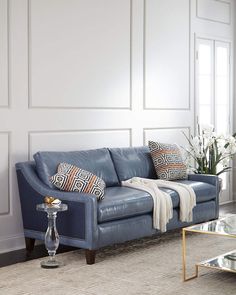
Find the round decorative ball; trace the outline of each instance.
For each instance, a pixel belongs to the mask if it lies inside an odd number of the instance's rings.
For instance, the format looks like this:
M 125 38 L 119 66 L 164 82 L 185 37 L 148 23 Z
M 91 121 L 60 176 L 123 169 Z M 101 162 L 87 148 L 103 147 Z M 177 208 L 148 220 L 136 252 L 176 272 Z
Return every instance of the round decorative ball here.
M 44 203 L 49 204 L 50 204 L 56 199 L 54 197 L 46 196 L 45 195 L 44 202 Z

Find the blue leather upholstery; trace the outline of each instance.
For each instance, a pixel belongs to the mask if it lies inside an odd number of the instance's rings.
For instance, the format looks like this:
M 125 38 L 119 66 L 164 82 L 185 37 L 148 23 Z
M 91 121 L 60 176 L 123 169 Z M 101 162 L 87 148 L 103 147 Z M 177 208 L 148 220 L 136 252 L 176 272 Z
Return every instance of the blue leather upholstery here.
M 47 224 L 46 214 L 36 211 L 36 204 L 43 202 L 44 196 L 49 195 L 60 199 L 68 205 L 68 211 L 61 213 L 57 221 L 57 225 L 60 236 L 60 243 L 87 249 L 97 249 L 103 246 L 152 235 L 158 233 L 152 226 L 152 212 L 153 204 L 152 197 L 146 192 L 119 186 L 119 181 L 130 178 L 134 176 L 156 178 L 155 173 L 147 146 L 138 148 L 110 149 L 110 153 L 105 149 L 75 152 L 40 152 L 35 155 L 36 167 L 35 162 L 25 162 L 16 164 L 18 182 L 21 204 L 25 237 L 35 238 L 40 240 L 44 240 L 44 235 Z M 104 201 L 98 202 L 95 195 L 73 192 L 64 192 L 49 187 L 48 177 L 55 173 L 58 163 L 64 161 L 75 165 L 92 172 L 103 178 L 107 185 Z M 219 213 L 219 185 L 217 176 L 207 175 L 189 175 L 189 179 L 180 181 L 192 186 L 196 193 L 197 199 L 197 205 L 193 210 L 193 224 L 217 218 Z M 188 225 L 179 221 L 179 196 L 175 191 L 169 190 L 173 203 L 174 210 L 173 217 L 167 225 L 167 229 L 179 228 Z M 119 176 L 118 181 L 116 170 Z
M 145 146 L 141 147 L 123 148 L 115 148 L 109 149 L 111 154 L 112 159 L 114 163 L 115 168 L 120 181 L 126 180 L 135 177 L 139 177 L 155 179 L 157 178 L 155 170 L 152 159 L 150 153 L 149 148 Z
M 197 181 L 198 181 L 211 184 L 214 186 L 216 186 L 219 190 L 219 180 L 217 176 L 205 174 L 189 174 L 188 176 L 188 180 Z
M 103 223 L 98 225 L 98 233 L 99 237 L 98 246 L 99 248 L 107 245 L 112 244 L 123 242 L 143 237 L 150 236 L 161 232 L 153 229 L 152 213 L 148 214 L 144 214 L 130 218 Z M 215 218 L 216 204 L 213 200 L 209 202 L 201 203 L 193 209 L 193 223 L 184 223 L 179 221 L 179 211 L 174 209 L 173 213 L 173 217 L 167 225 L 167 230 L 177 229 L 191 224 L 198 223 L 214 219 Z
M 50 176 L 54 175 L 56 173 L 58 164 L 64 162 L 71 164 L 95 174 L 104 180 L 107 186 L 113 186 L 118 184 L 118 180 L 116 172 L 108 150 L 109 149 L 104 148 L 98 149 L 83 151 L 61 152 L 55 152 L 51 151 L 47 152 L 39 152 L 34 155 L 34 159 L 36 163 L 36 168 L 40 179 L 51 188 L 55 188 L 49 180 Z
M 21 202 L 21 206 L 25 236 L 44 240 L 44 235 L 47 222 L 46 216 L 40 212 L 36 211 L 36 204 L 43 203 L 44 195 L 53 196 L 60 199 L 64 203 L 68 205 L 68 211 L 64 212 L 62 217 L 57 219 L 57 227 L 60 234 L 65 238 L 63 239 L 68 241 L 67 245 L 90 249 L 96 248 L 97 242 L 97 199 L 95 195 L 78 193 L 76 192 L 65 192 L 53 189 L 51 189 L 41 181 L 36 173 L 35 162 L 25 162 L 16 164 L 17 176 Z
M 105 196 L 103 201 L 98 203 L 98 222 L 101 223 L 113 220 L 126 218 L 148 213 L 152 212 L 153 208 L 153 200 L 151 196 L 147 192 L 130 188 L 124 187 L 110 187 L 105 190 Z M 187 184 L 192 187 L 196 194 L 196 199 L 197 203 L 200 203 L 216 199 L 215 192 L 215 188 L 213 185 L 201 182 L 185 180 L 178 181 Z M 180 199 L 177 192 L 171 189 L 161 188 L 164 191 L 170 194 L 173 204 L 173 208 L 179 208 Z
M 188 185 L 192 187 L 196 195 L 196 202 L 199 203 L 200 203 L 215 199 L 216 197 L 215 188 L 213 185 L 206 183 L 198 181 L 183 180 L 179 180 L 175 182 L 178 182 L 183 183 Z M 173 205 L 174 209 L 175 208 L 179 207 L 180 199 L 179 200 L 179 195 L 174 191 L 169 189 L 163 188 L 161 189 L 169 193 L 170 193 L 172 199 Z
M 126 187 L 110 187 L 105 190 L 105 194 L 103 202 L 98 202 L 98 222 L 100 223 L 108 221 L 130 217 L 146 213 L 151 212 L 153 207 L 153 201 L 151 197 L 148 192 L 143 191 L 130 188 Z

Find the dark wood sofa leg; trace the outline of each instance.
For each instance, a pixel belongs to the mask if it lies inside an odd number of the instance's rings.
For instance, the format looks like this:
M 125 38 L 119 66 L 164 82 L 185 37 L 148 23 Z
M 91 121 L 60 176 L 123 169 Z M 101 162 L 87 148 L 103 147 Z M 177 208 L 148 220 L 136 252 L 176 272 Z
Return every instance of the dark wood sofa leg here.
M 26 250 L 26 255 L 29 256 L 33 250 L 34 248 L 35 243 L 35 239 L 31 238 L 25 238 Z
M 95 263 L 95 261 L 96 251 L 94 250 L 90 250 L 86 249 L 85 251 L 86 263 L 89 265 L 91 265 Z

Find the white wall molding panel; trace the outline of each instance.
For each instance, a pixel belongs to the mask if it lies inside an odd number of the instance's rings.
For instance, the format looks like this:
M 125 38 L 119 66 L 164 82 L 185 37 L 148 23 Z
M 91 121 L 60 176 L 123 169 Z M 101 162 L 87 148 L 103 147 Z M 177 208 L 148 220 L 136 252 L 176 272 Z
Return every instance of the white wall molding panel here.
M 236 162 L 234 159 L 233 165 L 234 163 L 233 172 L 233 198 L 235 202 L 236 200 Z M 234 38 L 234 45 L 232 49 L 233 54 L 234 58 L 232 61 L 233 67 L 234 67 L 234 71 L 235 73 L 236 65 L 236 57 L 235 59 L 236 53 L 236 41 Z M 236 120 L 235 116 L 236 112 L 236 104 L 234 103 L 232 110 L 233 114 L 234 114 L 232 122 L 233 126 L 233 130 L 236 130 Z M 235 74 L 232 81 L 233 87 L 234 95 L 233 98 L 235 102 L 236 92 L 236 75 Z M 232 9 L 231 10 L 231 16 L 232 14 L 235 19 L 236 13 L 236 5 L 233 5 Z M 236 31 L 236 22 L 234 19 L 234 25 L 233 29 L 234 35 L 235 37 Z
M 29 159 L 32 159 L 33 154 L 39 151 L 48 150 L 61 151 L 82 150 L 98 148 L 105 147 L 115 147 L 120 146 L 127 147 L 131 146 L 132 137 L 131 136 L 131 129 L 112 129 L 108 130 L 88 130 L 58 131 L 60 130 L 44 132 L 46 131 L 29 132 Z
M 201 19 L 209 21 L 217 22 L 229 25 L 231 24 L 231 3 L 227 1 L 219 0 L 197 0 L 197 3 L 196 16 Z
M 189 127 L 183 127 L 179 126 L 181 127 L 175 127 L 167 128 L 169 127 L 161 128 L 144 128 L 143 132 L 144 132 L 143 144 L 148 146 L 148 141 L 150 140 L 163 142 L 164 143 L 168 143 L 173 142 L 171 143 L 176 143 L 181 146 L 186 146 L 186 140 L 184 134 L 189 137 L 191 128 Z
M 143 146 L 150 139 L 186 145 L 181 130 L 187 134 L 194 133 L 195 116 L 194 93 L 194 36 L 213 35 L 233 41 L 232 19 L 234 7 L 233 0 L 223 1 L 204 0 L 208 5 L 199 0 L 163 0 L 5 0 L 0 0 L 0 154 L 0 253 L 24 247 L 22 219 L 15 167 L 15 163 L 32 159 L 34 153 L 40 150 L 52 150 L 63 151 L 111 147 Z M 230 4 L 230 25 L 226 15 Z M 207 20 L 200 18 L 206 16 L 218 21 Z M 215 7 L 222 4 L 222 11 Z
M 29 103 L 29 107 L 64 108 L 120 108 L 129 109 L 131 104 L 131 45 L 132 1 L 122 0 L 102 0 L 98 1 L 90 0 L 84 1 L 70 0 L 66 1 L 50 0 L 29 0 Z
M 7 0 L 0 0 L 0 108 L 8 107 L 9 105 L 9 91 L 8 87 L 9 63 L 8 56 L 9 58 L 9 52 L 8 54 L 9 46 L 9 1 Z
M 8 215 L 10 212 L 10 180 L 9 176 L 10 156 L 10 133 L 6 132 L 0 132 L 0 184 L 0 189 L 1 193 L 0 204 L 0 215 Z
M 144 107 L 147 109 L 190 109 L 190 56 L 190 0 L 180 0 L 176 1 L 172 0 L 145 0 L 145 29 L 144 52 Z

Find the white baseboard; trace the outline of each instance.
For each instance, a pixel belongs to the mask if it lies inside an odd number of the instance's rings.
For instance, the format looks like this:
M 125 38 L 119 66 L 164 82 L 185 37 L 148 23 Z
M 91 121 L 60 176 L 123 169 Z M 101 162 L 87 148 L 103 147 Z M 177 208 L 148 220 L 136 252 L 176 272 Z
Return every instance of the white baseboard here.
M 223 202 L 222 202 L 218 205 L 224 205 L 232 203 L 235 203 L 236 201 L 236 200 L 231 200 Z
M 0 240 L 0 253 L 4 253 L 25 248 L 25 242 L 23 233 L 21 234 L 10 236 L 1 237 Z
M 234 191 L 233 196 L 233 201 L 236 202 L 236 193 Z

